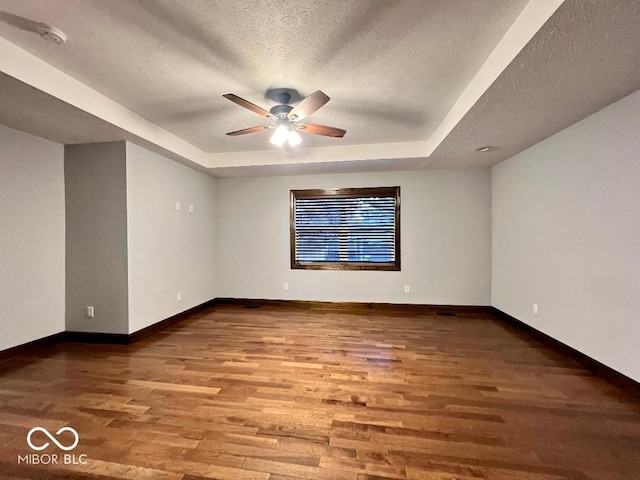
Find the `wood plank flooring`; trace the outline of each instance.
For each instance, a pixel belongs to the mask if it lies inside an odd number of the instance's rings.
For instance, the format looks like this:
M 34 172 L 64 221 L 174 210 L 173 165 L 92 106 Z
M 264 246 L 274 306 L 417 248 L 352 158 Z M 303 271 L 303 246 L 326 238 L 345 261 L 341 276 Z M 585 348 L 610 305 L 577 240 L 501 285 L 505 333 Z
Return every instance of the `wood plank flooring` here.
M 488 314 L 458 313 L 457 317 L 370 310 L 354 314 L 329 309 L 249 308 L 219 305 L 134 345 L 95 345 L 62 343 L 31 354 L 0 361 L 0 479 L 74 479 L 243 480 L 428 480 L 607 480 L 640 478 L 640 401 Z M 57 429 L 68 425 L 78 431 L 79 443 L 73 451 L 65 452 L 53 444 L 41 451 L 33 451 L 26 442 L 27 432 L 37 425 L 47 429 L 55 439 Z M 60 456 L 58 464 L 29 464 L 17 458 L 31 454 Z M 65 453 L 84 460 L 84 464 L 68 465 L 61 462 Z M 50 440 L 37 431 L 32 438 L 37 447 Z M 65 446 L 73 441 L 68 431 L 56 438 Z

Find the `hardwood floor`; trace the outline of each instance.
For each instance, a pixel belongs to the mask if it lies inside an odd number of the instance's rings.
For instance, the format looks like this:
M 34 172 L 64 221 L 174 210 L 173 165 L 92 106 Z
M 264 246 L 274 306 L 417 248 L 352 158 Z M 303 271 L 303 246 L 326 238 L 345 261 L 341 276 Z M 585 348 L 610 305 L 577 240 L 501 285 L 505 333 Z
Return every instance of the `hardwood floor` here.
M 0 361 L 0 478 L 59 478 L 193 480 L 205 478 L 237 480 L 381 480 L 388 479 L 433 480 L 581 480 L 640 479 L 640 401 L 487 314 L 460 313 L 448 316 L 370 310 L 355 314 L 330 309 L 248 308 L 230 305 L 212 308 L 135 345 L 95 345 L 62 343 L 31 354 Z M 45 428 L 65 447 L 74 441 L 69 431 L 54 435 L 57 430 L 68 425 L 77 431 L 80 440 L 74 450 L 62 451 L 40 431 L 31 435 L 34 446 L 53 443 L 41 452 L 29 448 L 26 434 L 36 425 Z M 58 455 L 58 464 L 28 464 L 28 459 L 48 460 L 46 455 Z M 64 453 L 87 463 L 65 466 Z

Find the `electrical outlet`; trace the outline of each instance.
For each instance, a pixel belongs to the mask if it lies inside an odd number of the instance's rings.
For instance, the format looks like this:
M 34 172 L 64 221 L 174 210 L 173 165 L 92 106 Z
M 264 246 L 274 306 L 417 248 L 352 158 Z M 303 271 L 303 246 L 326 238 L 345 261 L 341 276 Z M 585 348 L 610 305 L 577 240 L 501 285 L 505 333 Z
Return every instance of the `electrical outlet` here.
M 409 294 L 411 290 L 409 285 L 405 285 L 404 288 L 404 292 L 405 294 Z
M 175 201 L 175 207 L 177 211 L 181 210 L 181 204 L 178 200 L 176 203 Z
M 189 204 L 189 212 L 192 213 L 194 212 L 194 206 L 193 204 Z
M 533 304 L 533 312 L 534 314 L 538 314 L 538 306 L 537 304 Z
M 92 306 L 87 306 L 86 309 L 86 317 L 89 318 L 94 318 L 94 307 Z
M 290 283 L 286 282 L 284 284 L 284 289 L 285 291 L 289 290 L 289 284 Z
M 178 302 L 182 301 L 182 293 L 180 292 L 178 292 L 176 296 L 176 298 Z

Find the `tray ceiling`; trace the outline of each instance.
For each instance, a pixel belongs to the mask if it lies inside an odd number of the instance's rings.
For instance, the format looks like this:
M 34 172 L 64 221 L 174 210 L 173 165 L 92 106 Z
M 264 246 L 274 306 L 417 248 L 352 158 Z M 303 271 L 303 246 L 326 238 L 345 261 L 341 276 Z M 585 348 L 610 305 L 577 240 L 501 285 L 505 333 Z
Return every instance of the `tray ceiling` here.
M 492 165 L 601 108 L 640 87 L 639 2 L 573 0 L 452 1 L 421 0 L 225 1 L 1 0 L 0 11 L 0 123 L 62 143 L 130 140 L 216 175 L 251 175 L 433 168 L 455 168 Z M 305 135 L 301 146 L 287 153 L 269 144 L 269 131 L 238 137 L 225 137 L 227 131 L 263 124 L 264 119 L 224 99 L 221 94 L 234 93 L 268 109 L 276 103 L 266 95 L 269 88 L 290 87 L 305 96 L 320 88 L 332 100 L 308 120 L 347 129 L 344 139 Z M 43 22 L 64 30 L 69 39 L 65 45 L 49 44 L 28 29 L 28 22 Z M 483 144 L 496 147 L 484 155 L 474 151 Z

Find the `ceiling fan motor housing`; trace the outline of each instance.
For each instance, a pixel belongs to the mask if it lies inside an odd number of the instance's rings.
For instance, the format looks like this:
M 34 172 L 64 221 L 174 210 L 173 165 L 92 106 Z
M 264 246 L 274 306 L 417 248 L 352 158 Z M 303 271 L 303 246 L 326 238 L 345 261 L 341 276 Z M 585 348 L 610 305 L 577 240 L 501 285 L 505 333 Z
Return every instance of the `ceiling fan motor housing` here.
M 276 117 L 278 118 L 282 118 L 287 116 L 289 112 L 293 109 L 293 107 L 289 105 L 275 105 L 270 109 L 270 113 Z

